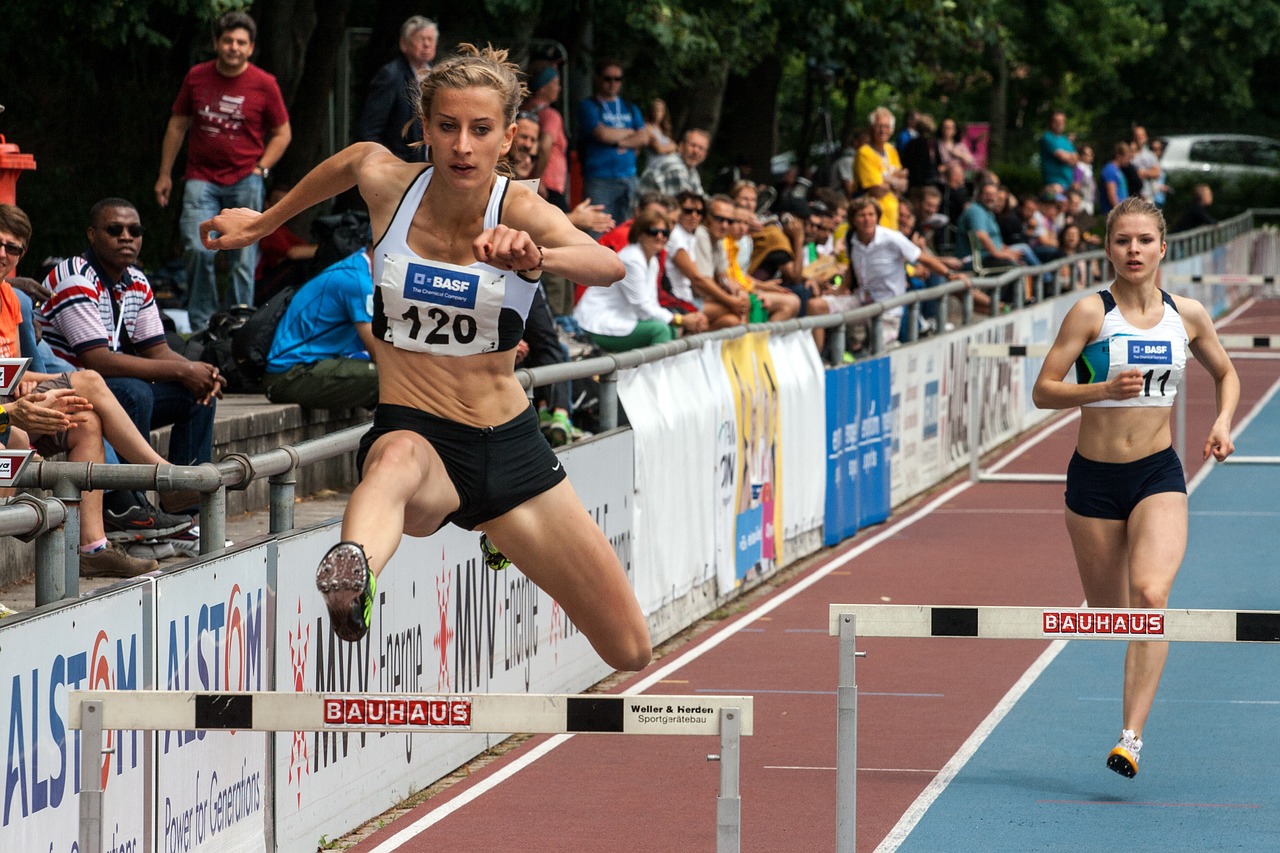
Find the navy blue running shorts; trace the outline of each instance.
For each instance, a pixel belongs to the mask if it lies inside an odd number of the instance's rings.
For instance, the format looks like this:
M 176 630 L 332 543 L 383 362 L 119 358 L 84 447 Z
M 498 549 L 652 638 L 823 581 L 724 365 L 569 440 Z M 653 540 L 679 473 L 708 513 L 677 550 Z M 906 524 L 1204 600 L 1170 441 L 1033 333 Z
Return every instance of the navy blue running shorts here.
M 566 477 L 563 465 L 541 432 L 537 412 L 532 406 L 512 420 L 499 426 L 480 428 L 454 422 L 414 408 L 380 403 L 375 410 L 373 425 L 361 440 L 356 461 L 360 473 L 373 442 L 381 436 L 397 430 L 409 430 L 427 439 L 440 456 L 460 499 L 460 507 L 441 524 L 451 523 L 468 530 L 499 516 L 555 486 Z
M 1075 451 L 1068 466 L 1065 499 L 1067 508 L 1078 515 L 1095 518 L 1126 520 L 1140 501 L 1147 497 L 1158 493 L 1187 491 L 1182 465 L 1175 451 L 1171 447 L 1146 457 L 1127 463 L 1107 463 L 1090 460 Z

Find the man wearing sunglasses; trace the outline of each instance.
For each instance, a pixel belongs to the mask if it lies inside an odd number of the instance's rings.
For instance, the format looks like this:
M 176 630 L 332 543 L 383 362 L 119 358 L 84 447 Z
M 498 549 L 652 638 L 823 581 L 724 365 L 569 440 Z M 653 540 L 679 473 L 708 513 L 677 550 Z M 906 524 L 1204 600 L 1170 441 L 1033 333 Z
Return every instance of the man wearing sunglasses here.
M 595 203 L 604 205 L 605 210 L 617 222 L 622 222 L 631 216 L 637 190 L 637 150 L 648 146 L 649 134 L 639 107 L 620 98 L 623 76 L 621 63 L 605 59 L 597 66 L 594 95 L 580 102 L 577 115 L 584 184 L 584 195 Z
M 153 429 L 172 424 L 168 461 L 182 466 L 211 462 L 214 409 L 226 381 L 213 365 L 189 360 L 169 347 L 148 277 L 135 264 L 142 246 L 144 229 L 135 206 L 121 198 L 106 198 L 90 208 L 87 251 L 59 263 L 44 281 L 54 294 L 41 309 L 40 321 L 43 334 L 55 354 L 79 369 L 91 369 L 100 373 L 141 434 L 147 436 Z M 193 512 L 195 495 L 187 495 L 187 505 L 166 504 L 167 509 Z

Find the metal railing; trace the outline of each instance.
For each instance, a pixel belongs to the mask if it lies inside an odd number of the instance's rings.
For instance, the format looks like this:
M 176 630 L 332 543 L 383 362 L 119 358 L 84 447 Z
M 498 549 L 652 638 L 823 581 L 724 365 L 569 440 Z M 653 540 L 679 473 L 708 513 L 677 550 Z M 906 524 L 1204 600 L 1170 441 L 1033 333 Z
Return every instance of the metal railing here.
M 232 453 L 217 462 L 195 466 L 46 462 L 29 463 L 16 483 L 21 488 L 51 491 L 53 497 L 23 495 L 0 506 L 0 534 L 36 542 L 36 603 L 40 605 L 79 596 L 79 503 L 81 491 L 105 488 L 165 491 L 182 489 L 200 491 L 200 554 L 207 554 L 224 547 L 226 526 L 226 490 L 246 489 L 256 478 L 269 477 L 270 533 L 280 533 L 292 529 L 297 468 L 354 451 L 367 427 L 359 425 L 313 440 L 252 455 Z M 823 328 L 831 331 L 831 350 L 842 357 L 845 347 L 845 327 L 851 323 L 873 320 L 899 305 L 907 307 L 907 342 L 917 340 L 920 306 L 931 301 L 939 304 L 939 329 L 945 326 L 950 296 L 961 299 L 963 323 L 973 321 L 975 289 L 991 293 L 992 315 L 1001 312 L 1000 289 L 1030 278 L 1037 301 L 1048 295 L 1099 285 L 1107 263 L 1102 250 L 1072 255 L 1042 265 L 1010 268 L 995 275 L 918 290 L 842 313 L 747 325 L 680 338 L 674 341 L 627 352 L 598 356 L 565 363 L 515 371 L 524 388 L 595 377 L 599 384 L 599 420 L 602 431 L 618 426 L 617 373 L 692 350 L 712 340 L 730 340 L 761 329 L 776 333 Z M 1222 223 L 1169 237 L 1169 258 L 1176 259 L 1208 251 L 1254 229 L 1254 217 L 1280 216 L 1279 210 L 1249 211 Z M 1013 311 L 1025 305 L 1024 288 L 1014 286 Z M 870 334 L 867 339 L 871 355 L 879 354 L 878 335 Z M 1070 267 L 1065 285 L 1058 271 Z M 1085 262 L 1083 280 L 1078 276 L 1080 261 Z

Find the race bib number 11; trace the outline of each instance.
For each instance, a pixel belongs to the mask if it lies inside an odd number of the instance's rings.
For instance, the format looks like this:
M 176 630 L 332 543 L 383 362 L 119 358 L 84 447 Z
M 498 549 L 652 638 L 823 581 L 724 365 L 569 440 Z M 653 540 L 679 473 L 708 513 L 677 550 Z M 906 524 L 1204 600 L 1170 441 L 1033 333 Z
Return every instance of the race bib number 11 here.
M 494 351 L 498 348 L 498 323 L 505 295 L 505 281 L 500 275 L 486 270 L 434 261 L 427 262 L 402 255 L 388 255 L 384 260 L 382 279 L 378 284 L 387 321 L 388 340 L 401 349 L 450 356 L 462 356 Z

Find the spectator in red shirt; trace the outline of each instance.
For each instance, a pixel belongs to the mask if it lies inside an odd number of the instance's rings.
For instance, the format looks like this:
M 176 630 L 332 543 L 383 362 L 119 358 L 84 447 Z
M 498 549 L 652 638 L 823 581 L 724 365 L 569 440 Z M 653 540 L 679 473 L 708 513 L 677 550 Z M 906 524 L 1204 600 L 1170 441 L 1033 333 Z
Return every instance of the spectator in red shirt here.
M 187 262 L 189 322 L 193 331 L 203 330 L 220 305 L 254 304 L 254 277 L 258 251 L 256 243 L 228 253 L 231 274 L 225 299 L 219 302 L 213 252 L 203 248 L 198 225 L 226 208 L 262 209 L 265 180 L 292 140 L 289 119 L 276 78 L 251 64 L 257 26 L 249 15 L 235 11 L 219 18 L 214 43 L 217 59 L 193 66 L 186 75 L 174 104 L 162 145 L 162 154 L 155 194 L 160 207 L 168 207 L 172 186 L 171 173 L 184 138 L 188 141 L 181 225 Z

